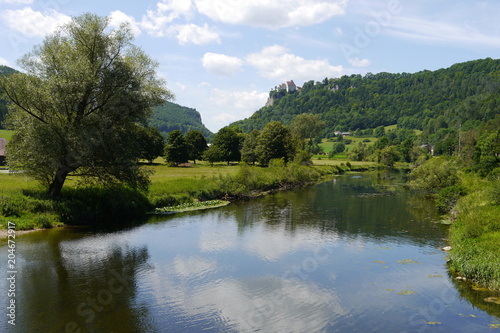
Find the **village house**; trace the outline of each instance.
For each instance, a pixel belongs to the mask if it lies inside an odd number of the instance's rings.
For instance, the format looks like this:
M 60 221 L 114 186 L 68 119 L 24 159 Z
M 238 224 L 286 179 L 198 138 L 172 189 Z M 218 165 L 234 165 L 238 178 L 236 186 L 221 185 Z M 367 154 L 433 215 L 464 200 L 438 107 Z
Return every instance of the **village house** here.
M 6 148 L 5 150 L 6 145 L 6 141 L 4 138 L 0 138 L 0 165 L 5 165 L 6 159 Z

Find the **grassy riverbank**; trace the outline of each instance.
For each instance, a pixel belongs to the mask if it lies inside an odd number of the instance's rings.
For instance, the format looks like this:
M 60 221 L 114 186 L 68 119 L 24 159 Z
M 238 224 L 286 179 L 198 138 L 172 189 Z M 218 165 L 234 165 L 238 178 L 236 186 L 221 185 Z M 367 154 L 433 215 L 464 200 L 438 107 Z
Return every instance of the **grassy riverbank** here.
M 467 194 L 458 201 L 452 212 L 456 217 L 450 229 L 450 244 L 453 249 L 449 252 L 450 264 L 450 269 L 456 273 L 491 289 L 500 290 L 500 180 L 488 181 L 469 174 L 461 177 L 464 186 Z
M 449 240 L 452 248 L 449 252 L 449 268 L 455 274 L 491 289 L 500 289 L 500 226 L 500 179 L 493 175 L 485 179 L 473 172 L 465 172 L 459 159 L 447 157 L 433 158 L 412 171 L 410 185 L 428 192 L 435 196 L 437 209 L 444 214 L 445 219 L 450 221 Z
M 54 200 L 48 197 L 35 181 L 31 180 L 21 173 L 0 174 L 0 223 L 4 229 L 8 221 L 15 222 L 17 230 L 27 230 L 37 228 L 47 228 L 68 224 L 88 224 L 101 225 L 144 217 L 148 213 L 156 209 L 217 199 L 232 200 L 241 200 L 260 195 L 266 192 L 281 189 L 290 189 L 318 182 L 326 176 L 351 170 L 346 165 L 329 165 L 307 166 L 291 163 L 286 165 L 278 160 L 266 168 L 244 165 L 218 165 L 214 167 L 201 163 L 187 167 L 169 167 L 160 164 L 143 166 L 153 172 L 149 193 L 142 193 L 126 188 L 77 187 L 78 179 L 70 179 L 63 191 L 60 199 Z M 364 169 L 368 167 L 355 165 L 352 169 Z

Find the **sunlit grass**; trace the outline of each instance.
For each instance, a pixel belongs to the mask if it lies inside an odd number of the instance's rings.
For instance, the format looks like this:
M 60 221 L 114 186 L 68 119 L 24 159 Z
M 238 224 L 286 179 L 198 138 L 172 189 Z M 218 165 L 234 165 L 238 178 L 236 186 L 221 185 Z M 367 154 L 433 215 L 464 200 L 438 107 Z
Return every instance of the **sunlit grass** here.
M 14 133 L 14 131 L 6 130 L 0 130 L 0 138 L 5 138 L 7 142 L 11 139 Z

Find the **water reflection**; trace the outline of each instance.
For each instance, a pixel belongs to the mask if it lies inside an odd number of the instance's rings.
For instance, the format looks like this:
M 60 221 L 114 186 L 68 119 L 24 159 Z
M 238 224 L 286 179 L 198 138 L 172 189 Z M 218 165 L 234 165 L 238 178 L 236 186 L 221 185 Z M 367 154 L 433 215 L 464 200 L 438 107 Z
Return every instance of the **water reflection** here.
M 16 302 L 19 304 L 15 332 L 93 332 L 97 326 L 101 332 L 152 332 L 151 326 L 143 324 L 148 315 L 148 307 L 144 304 L 137 306 L 134 310 L 131 305 L 136 294 L 136 275 L 147 266 L 148 252 L 146 246 L 134 247 L 128 246 L 122 242 L 113 242 L 113 238 L 118 239 L 120 237 L 89 237 L 83 234 L 54 230 L 44 233 L 31 235 L 26 242 L 19 242 L 18 251 L 18 265 L 20 269 L 17 282 Z
M 463 285 L 455 285 L 446 273 L 445 253 L 440 250 L 447 230 L 432 221 L 438 220 L 431 202 L 395 185 L 402 175 L 388 174 L 365 174 L 360 177 L 345 176 L 301 191 L 282 193 L 209 211 L 180 214 L 129 230 L 100 233 L 76 229 L 62 229 L 23 236 L 19 241 L 18 325 L 13 329 L 0 322 L 0 331 L 29 332 L 257 332 L 424 332 L 431 329 L 437 332 L 467 332 L 487 329 L 498 321 L 495 317 L 462 301 L 456 289 L 462 291 Z M 489 304 L 484 310 L 495 313 L 495 304 Z M 7 282 L 0 279 L 0 287 L 4 290 Z

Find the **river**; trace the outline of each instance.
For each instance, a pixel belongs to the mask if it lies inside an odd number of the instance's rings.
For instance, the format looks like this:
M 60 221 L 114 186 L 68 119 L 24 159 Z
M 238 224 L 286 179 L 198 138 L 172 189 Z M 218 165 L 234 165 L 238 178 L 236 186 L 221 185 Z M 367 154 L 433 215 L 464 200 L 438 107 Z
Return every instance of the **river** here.
M 479 332 L 500 330 L 500 305 L 484 302 L 483 298 L 499 294 L 473 288 L 466 282 L 458 281 L 449 275 L 446 266 L 446 253 L 440 249 L 446 245 L 447 227 L 440 224 L 432 201 L 403 187 L 400 173 L 366 173 L 359 175 L 344 175 L 307 189 L 277 193 L 247 202 L 234 203 L 223 208 L 160 217 L 148 223 L 119 230 L 103 231 L 80 228 L 62 228 L 23 235 L 16 239 L 14 281 L 10 280 L 7 266 L 8 248 L 5 240 L 0 247 L 2 272 L 6 278 L 0 279 L 1 303 L 6 315 L 11 301 L 15 301 L 15 326 L 9 324 L 9 317 L 4 315 L 0 323 L 1 332 L 287 332 Z M 8 289 L 13 287 L 15 296 L 7 297 Z

